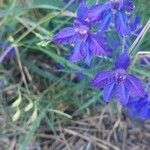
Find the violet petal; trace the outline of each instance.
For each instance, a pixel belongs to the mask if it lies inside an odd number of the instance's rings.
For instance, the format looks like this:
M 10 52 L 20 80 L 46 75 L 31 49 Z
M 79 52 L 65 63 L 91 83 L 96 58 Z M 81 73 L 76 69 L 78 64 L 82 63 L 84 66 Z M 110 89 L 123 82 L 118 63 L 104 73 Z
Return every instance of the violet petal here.
M 70 61 L 73 63 L 77 63 L 77 62 L 82 60 L 84 57 L 81 52 L 81 51 L 83 47 L 81 42 L 77 42 L 74 47 L 73 53 L 70 58 Z
M 136 77 L 132 75 L 127 75 L 127 82 L 126 80 L 127 84 L 127 87 L 130 92 L 134 95 L 140 97 L 144 97 L 145 96 L 145 92 L 144 87 L 141 81 L 141 80 Z
M 6 42 L 0 41 L 0 51 L 1 49 L 0 58 L 0 63 L 2 63 L 6 60 L 16 55 L 16 48 L 12 46 Z
M 102 17 L 104 12 L 108 10 L 109 8 L 110 10 L 110 5 L 108 4 L 103 3 L 105 4 L 99 4 L 94 6 L 90 9 L 89 9 L 88 13 L 88 17 L 90 21 L 99 21 Z
M 76 33 L 74 29 L 75 28 L 67 27 L 61 30 L 54 36 L 53 41 L 59 44 L 71 44 L 75 42 L 77 40 Z
M 93 80 L 92 83 L 93 86 L 97 88 L 103 88 L 108 85 L 112 83 L 114 80 L 114 73 L 111 71 L 103 71 L 105 72 L 101 72 L 97 74 L 96 75 Z
M 77 18 L 81 21 L 85 21 L 86 17 L 87 19 L 87 14 L 88 8 L 85 2 L 86 1 L 84 1 L 80 3 L 77 14 Z
M 107 30 L 111 22 L 112 14 L 112 13 L 113 12 L 109 11 L 104 15 L 103 15 L 99 28 L 99 30 L 103 32 Z
M 112 96 L 113 96 L 113 94 L 115 87 L 115 82 L 106 86 L 105 87 L 103 93 L 103 98 L 105 102 L 109 102 L 110 101 Z
M 133 0 L 123 0 L 123 4 L 121 9 L 128 12 L 132 11 L 134 9 L 134 5 L 132 1 Z
M 116 89 L 116 95 L 118 99 L 123 106 L 127 105 L 129 98 L 129 96 L 125 87 L 124 83 L 122 83 L 118 85 Z
M 130 34 L 130 30 L 126 20 L 126 14 L 123 12 L 118 11 L 115 16 L 115 23 L 116 31 L 122 35 L 123 36 L 131 35 Z
M 88 40 L 89 42 L 90 49 L 93 55 L 98 56 L 106 55 L 106 51 L 104 49 L 104 45 L 101 44 L 103 43 L 98 42 L 96 38 L 95 37 L 91 35 Z

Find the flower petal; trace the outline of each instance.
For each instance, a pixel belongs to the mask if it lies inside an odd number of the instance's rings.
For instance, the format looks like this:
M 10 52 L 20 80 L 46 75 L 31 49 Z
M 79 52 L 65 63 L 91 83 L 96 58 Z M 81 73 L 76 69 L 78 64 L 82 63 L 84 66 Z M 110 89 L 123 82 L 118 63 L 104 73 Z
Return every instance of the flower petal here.
M 142 107 L 140 113 L 139 112 L 139 117 L 143 120 L 149 119 L 150 117 L 150 108 L 148 103 L 147 105 L 144 106 L 146 107 Z
M 135 18 L 130 24 L 130 29 L 132 32 L 135 31 L 140 24 L 140 17 L 139 16 L 135 16 Z
M 137 97 L 130 97 L 129 102 L 128 100 L 127 107 L 133 109 L 135 109 L 133 108 L 137 105 L 138 99 Z
M 117 69 L 121 69 L 119 68 L 124 69 L 126 70 L 129 66 L 130 64 L 130 59 L 129 55 L 125 52 L 126 53 L 122 53 L 118 58 L 115 63 L 115 68 Z
M 123 36 L 131 35 L 130 34 L 130 30 L 126 20 L 126 14 L 123 12 L 118 11 L 115 16 L 115 23 L 116 31 L 122 35 Z
M 103 3 L 105 4 L 99 4 L 94 6 L 90 9 L 89 9 L 88 13 L 88 17 L 90 21 L 99 21 L 102 17 L 104 12 L 108 10 L 109 8 L 110 10 L 110 6 L 107 2 L 107 4 Z
M 147 94 L 145 97 L 141 98 L 130 98 L 128 103 L 127 106 L 128 109 L 131 117 L 136 117 L 134 116 L 141 118 L 142 120 L 149 119 L 150 117 L 150 107 L 149 107 L 150 105 Z
M 93 55 L 97 56 L 106 55 L 106 51 L 103 43 L 102 45 L 102 42 L 98 42 L 96 38 L 97 37 L 95 37 L 92 35 L 90 35 L 88 40 L 90 49 Z
M 59 44 L 71 44 L 75 42 L 77 40 L 76 33 L 74 29 L 70 27 L 67 27 L 61 30 L 54 36 L 53 41 Z
M 79 40 L 86 41 L 87 38 L 89 33 L 89 29 L 90 29 L 88 25 L 86 24 L 81 23 L 79 20 L 75 19 L 74 22 L 74 29 L 76 32 L 76 36 L 78 40 L 81 39 Z
M 112 83 L 114 80 L 114 73 L 111 71 L 103 71 L 105 72 L 101 72 L 97 74 L 96 75 L 93 80 L 92 83 L 93 86 L 97 88 L 103 88 L 108 85 Z
M 80 3 L 77 14 L 77 18 L 81 21 L 85 21 L 86 17 L 87 19 L 87 14 L 88 8 L 85 2 L 86 1 L 84 1 Z
M 118 85 L 117 86 L 116 91 L 116 95 L 118 99 L 123 106 L 127 105 L 129 98 L 129 96 L 124 84 L 122 83 Z
M 127 75 L 126 86 L 128 89 L 128 91 L 130 91 L 132 95 L 133 93 L 133 96 L 144 97 L 146 93 L 145 92 L 144 87 L 141 81 L 141 80 L 136 77 L 132 75 Z
M 87 45 L 88 47 L 87 48 L 85 61 L 87 65 L 90 65 L 92 58 L 93 54 L 92 56 L 92 53 L 89 48 L 89 45 Z
M 76 62 L 80 61 L 84 59 L 84 54 L 83 56 L 81 51 L 85 51 L 84 48 L 84 44 L 81 42 L 77 42 L 74 47 L 73 53 L 70 58 L 70 61 L 73 63 L 78 63 Z
M 123 0 L 123 4 L 121 9 L 128 12 L 132 11 L 134 8 L 134 6 L 132 0 Z
M 0 64 L 4 62 L 6 60 L 16 55 L 16 48 L 11 45 L 8 43 L 4 41 L 0 41 L 0 50 L 3 50 L 1 51 L 0 52 L 1 52 L 0 55 Z
M 107 85 L 104 89 L 103 94 L 103 98 L 105 102 L 109 102 L 113 94 L 115 87 L 115 82 L 114 82 L 111 84 Z
M 135 19 L 134 20 L 130 22 L 129 27 L 130 25 L 130 31 L 135 35 L 133 36 L 138 36 L 141 31 L 142 31 L 143 27 L 142 22 L 141 24 L 140 17 L 139 16 L 135 16 Z M 132 18 L 131 17 L 131 19 L 132 19 Z
M 99 28 L 99 30 L 103 32 L 107 30 L 110 24 L 112 16 L 112 11 L 107 11 L 109 12 L 105 13 L 105 15 L 103 15 Z

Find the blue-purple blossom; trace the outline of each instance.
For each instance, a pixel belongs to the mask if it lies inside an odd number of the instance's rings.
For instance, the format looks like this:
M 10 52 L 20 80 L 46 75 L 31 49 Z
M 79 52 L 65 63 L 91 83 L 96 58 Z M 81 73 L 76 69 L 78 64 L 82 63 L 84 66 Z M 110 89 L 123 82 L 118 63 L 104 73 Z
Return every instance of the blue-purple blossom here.
M 150 97 L 147 96 L 149 95 L 145 95 L 145 97 L 141 98 L 130 98 L 128 103 L 127 106 L 127 107 L 129 111 L 129 113 L 131 117 L 135 117 L 139 118 L 143 120 L 150 119 Z
M 128 66 L 129 68 L 130 63 L 130 59 L 127 53 L 122 53 L 116 61 L 115 64 L 115 71 L 104 71 L 97 74 L 96 75 L 93 80 L 92 83 L 93 86 L 100 89 L 104 89 L 103 92 L 103 98 L 105 102 L 109 102 L 114 96 L 117 97 L 117 98 L 122 105 L 126 105 L 128 102 L 130 96 L 137 97 L 144 97 L 145 95 L 145 91 L 142 82 L 138 78 L 131 74 L 128 74 L 127 71 Z
M 105 47 L 103 43 L 97 40 L 96 36 L 92 33 L 90 32 L 91 26 L 87 19 L 87 14 L 88 8 L 84 1 L 80 4 L 77 14 L 77 17 L 74 22 L 74 26 L 72 27 L 67 27 L 63 29 L 56 34 L 53 39 L 53 41 L 59 44 L 64 44 L 64 45 L 68 44 L 72 44 L 74 48 L 70 58 L 70 61 L 74 63 L 78 62 L 82 60 L 85 60 L 86 63 L 89 64 L 91 60 L 92 56 L 97 56 L 106 55 L 106 52 Z
M 4 62 L 5 60 L 10 58 L 14 56 L 16 53 L 16 48 L 12 46 L 6 42 L 2 41 L 0 41 L 0 64 Z
M 102 32 L 106 31 L 110 26 L 113 21 L 115 22 L 115 27 L 117 32 L 124 36 L 130 35 L 130 28 L 128 22 L 128 14 L 133 10 L 134 6 L 132 0 L 109 0 L 109 1 L 104 3 L 93 6 L 88 12 L 88 17 L 89 21 L 95 22 L 99 21 L 100 25 L 99 26 L 99 30 Z

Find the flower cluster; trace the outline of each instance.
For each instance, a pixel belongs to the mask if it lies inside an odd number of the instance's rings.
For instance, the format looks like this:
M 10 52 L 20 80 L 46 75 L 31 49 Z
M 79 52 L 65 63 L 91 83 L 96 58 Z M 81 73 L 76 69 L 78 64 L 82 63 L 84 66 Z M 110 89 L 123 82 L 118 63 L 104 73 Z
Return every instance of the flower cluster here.
M 118 100 L 121 105 L 128 107 L 131 113 L 129 114 L 135 114 L 139 115 L 142 119 L 146 119 L 150 118 L 150 107 L 148 95 L 145 91 L 144 86 L 142 82 L 139 78 L 132 74 L 130 74 L 128 69 L 132 62 L 128 52 L 128 49 L 130 45 L 128 38 L 133 39 L 140 33 L 142 29 L 142 25 L 140 24 L 140 20 L 138 16 L 133 15 L 134 9 L 135 7 L 132 0 L 109 0 L 104 3 L 99 4 L 89 7 L 84 0 L 81 3 L 77 12 L 77 16 L 73 23 L 73 27 L 67 27 L 58 32 L 53 38 L 53 41 L 58 44 L 69 45 L 73 46 L 73 51 L 71 52 L 70 61 L 73 63 L 84 62 L 89 65 L 95 56 L 100 57 L 109 57 L 113 61 L 114 56 L 116 58 L 114 62 L 114 69 L 97 73 L 92 81 L 92 86 L 99 89 L 103 89 L 103 98 L 105 102 L 108 102 L 114 98 Z M 116 43 L 114 39 L 115 34 L 118 38 Z

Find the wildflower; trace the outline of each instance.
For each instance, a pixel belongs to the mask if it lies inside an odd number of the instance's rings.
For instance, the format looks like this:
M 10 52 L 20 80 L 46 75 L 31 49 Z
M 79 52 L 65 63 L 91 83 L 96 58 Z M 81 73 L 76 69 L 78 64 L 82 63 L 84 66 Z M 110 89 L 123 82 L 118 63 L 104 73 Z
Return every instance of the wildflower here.
M 63 29 L 56 34 L 53 39 L 53 41 L 59 44 L 73 44 L 74 48 L 72 55 L 71 53 L 70 61 L 74 63 L 79 62 L 77 61 L 85 60 L 87 64 L 89 64 L 93 55 L 94 56 L 106 55 L 105 47 L 104 46 L 101 42 L 97 40 L 96 36 L 92 33 L 90 31 L 91 26 L 87 19 L 86 21 L 87 16 L 87 12 L 88 10 L 87 6 L 84 1 L 80 4 L 77 14 L 77 17 L 74 22 L 74 27 L 67 27 Z
M 10 58 L 14 56 L 16 54 L 16 50 L 15 47 L 12 46 L 6 42 L 2 41 L 0 41 L 0 64 L 4 62 L 5 60 Z
M 132 75 L 127 73 L 127 68 L 129 67 L 130 63 L 130 59 L 127 53 L 126 52 L 122 54 L 121 54 L 117 60 L 116 59 L 115 66 L 116 70 L 114 71 L 106 71 L 98 73 L 94 78 L 92 82 L 92 85 L 95 87 L 100 89 L 103 88 L 103 98 L 105 102 L 109 102 L 113 96 L 116 96 L 122 105 L 126 105 L 128 102 L 130 96 L 144 97 L 145 95 L 144 87 L 143 86 L 140 80 L 136 77 Z
M 131 12 L 133 10 L 134 6 L 131 0 L 109 0 L 108 2 L 101 4 L 96 5 L 91 8 L 88 12 L 88 17 L 90 21 L 95 22 L 99 21 L 100 23 L 99 30 L 103 32 L 107 30 L 110 26 L 112 21 L 114 20 L 115 22 L 115 27 L 117 32 L 124 36 L 130 35 L 130 28 L 128 22 L 128 16 L 127 14 Z
M 147 96 L 149 95 L 145 95 L 145 97 L 141 98 L 130 98 L 128 103 L 127 106 L 127 107 L 129 111 L 130 116 L 139 118 L 143 120 L 149 119 L 150 117 L 150 97 Z

